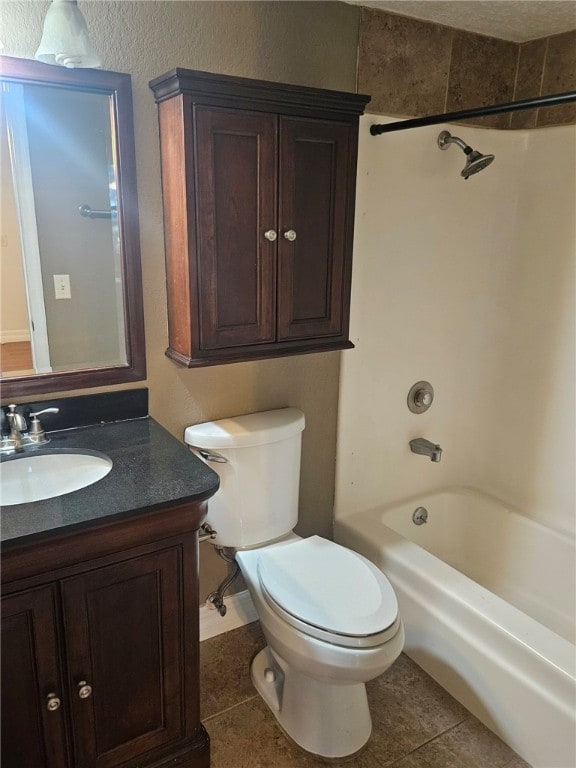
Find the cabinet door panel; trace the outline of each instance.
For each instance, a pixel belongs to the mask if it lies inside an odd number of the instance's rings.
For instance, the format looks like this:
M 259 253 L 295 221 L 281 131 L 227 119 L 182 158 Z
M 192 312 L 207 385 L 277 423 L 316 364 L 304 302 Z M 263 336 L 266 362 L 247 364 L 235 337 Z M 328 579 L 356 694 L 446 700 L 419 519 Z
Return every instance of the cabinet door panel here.
M 89 768 L 108 768 L 180 737 L 183 733 L 180 674 L 182 653 L 182 633 L 181 600 L 178 584 L 179 550 L 175 548 L 107 567 L 62 582 L 65 626 L 69 649 L 69 679 L 77 765 Z M 84 680 L 93 690 L 87 698 L 79 697 L 80 685 Z
M 269 342 L 275 339 L 275 319 L 276 244 L 265 238 L 265 231 L 276 229 L 276 120 L 275 116 L 211 109 L 197 108 L 195 112 L 197 172 L 198 242 L 198 275 L 200 298 L 200 347 L 204 349 Z
M 1 652 L 2 656 L 2 748 L 2 768 L 63 768 L 68 764 L 64 720 L 64 704 L 52 712 L 47 709 L 48 694 L 54 693 L 62 702 L 64 698 L 57 649 L 55 594 L 51 586 L 2 598 Z
M 278 340 L 331 336 L 343 333 L 347 236 L 347 195 L 349 178 L 351 126 L 325 121 L 283 118 L 280 122 L 280 157 L 278 331 Z M 283 234 L 292 230 L 296 235 L 294 240 L 286 239 Z

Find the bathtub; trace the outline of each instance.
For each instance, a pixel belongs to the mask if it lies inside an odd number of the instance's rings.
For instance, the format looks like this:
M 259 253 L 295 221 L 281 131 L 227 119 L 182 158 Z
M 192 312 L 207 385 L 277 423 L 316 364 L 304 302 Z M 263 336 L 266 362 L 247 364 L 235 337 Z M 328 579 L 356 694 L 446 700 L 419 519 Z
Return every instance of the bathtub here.
M 574 542 L 571 538 L 548 529 L 493 498 L 472 489 L 453 488 L 342 517 L 335 522 L 335 540 L 367 556 L 388 576 L 396 591 L 406 631 L 405 652 L 446 689 L 535 768 L 576 768 L 576 661 L 574 639 L 576 591 Z M 419 506 L 427 510 L 427 523 L 415 525 L 412 515 Z

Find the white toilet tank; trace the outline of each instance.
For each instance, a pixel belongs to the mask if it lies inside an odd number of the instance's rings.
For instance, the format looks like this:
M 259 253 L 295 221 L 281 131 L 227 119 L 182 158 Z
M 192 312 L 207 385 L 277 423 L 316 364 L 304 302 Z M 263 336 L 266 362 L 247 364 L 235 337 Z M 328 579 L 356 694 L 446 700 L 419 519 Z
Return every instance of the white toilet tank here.
M 220 476 L 220 488 L 208 502 L 208 522 L 218 532 L 214 543 L 225 547 L 246 548 L 260 545 L 288 534 L 297 524 L 301 443 L 301 436 L 305 423 L 304 414 L 296 408 L 284 408 L 270 411 L 249 414 L 191 426 L 185 430 L 185 441 Z

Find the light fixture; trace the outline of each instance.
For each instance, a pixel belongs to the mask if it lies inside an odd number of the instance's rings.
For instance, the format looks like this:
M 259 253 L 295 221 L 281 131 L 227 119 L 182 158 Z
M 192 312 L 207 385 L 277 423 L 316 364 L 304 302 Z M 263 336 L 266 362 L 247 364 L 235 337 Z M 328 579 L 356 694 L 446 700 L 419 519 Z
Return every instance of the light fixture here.
M 77 5 L 77 0 L 53 0 L 46 14 L 41 42 L 35 55 L 36 59 L 45 63 L 69 67 L 96 68 L 101 66 L 101 60 L 92 47 L 85 20 Z

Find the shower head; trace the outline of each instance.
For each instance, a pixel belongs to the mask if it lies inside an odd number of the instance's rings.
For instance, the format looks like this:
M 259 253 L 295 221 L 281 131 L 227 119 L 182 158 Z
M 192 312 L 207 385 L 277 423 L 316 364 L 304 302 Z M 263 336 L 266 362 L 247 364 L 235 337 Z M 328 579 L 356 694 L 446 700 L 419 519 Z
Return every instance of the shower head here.
M 465 179 L 487 167 L 496 157 L 492 154 L 485 155 L 473 149 L 462 140 L 456 136 L 452 136 L 448 131 L 442 131 L 438 137 L 438 145 L 440 149 L 445 150 L 452 144 L 458 145 L 466 155 L 466 163 L 464 168 L 461 172 L 461 176 Z

